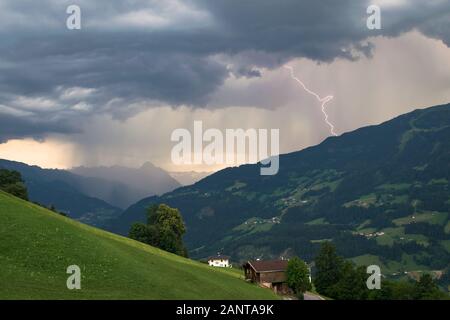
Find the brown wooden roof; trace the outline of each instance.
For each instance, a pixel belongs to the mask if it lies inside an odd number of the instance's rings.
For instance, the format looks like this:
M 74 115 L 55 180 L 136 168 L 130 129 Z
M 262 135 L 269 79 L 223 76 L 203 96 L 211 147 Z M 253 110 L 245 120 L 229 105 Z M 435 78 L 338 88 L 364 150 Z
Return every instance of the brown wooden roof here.
M 283 271 L 287 270 L 288 260 L 255 260 L 253 261 L 248 261 L 248 264 L 257 272 L 270 272 Z

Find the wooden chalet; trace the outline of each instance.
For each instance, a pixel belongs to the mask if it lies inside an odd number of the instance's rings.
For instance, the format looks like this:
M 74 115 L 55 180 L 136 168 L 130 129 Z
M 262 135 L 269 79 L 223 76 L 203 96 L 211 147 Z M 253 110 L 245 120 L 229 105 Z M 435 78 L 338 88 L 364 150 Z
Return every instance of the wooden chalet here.
M 264 287 L 271 288 L 275 293 L 288 294 L 292 293 L 286 282 L 286 271 L 288 263 L 288 260 L 255 260 L 246 262 L 243 266 L 245 274 L 245 278 L 247 281 L 251 281 L 260 285 Z

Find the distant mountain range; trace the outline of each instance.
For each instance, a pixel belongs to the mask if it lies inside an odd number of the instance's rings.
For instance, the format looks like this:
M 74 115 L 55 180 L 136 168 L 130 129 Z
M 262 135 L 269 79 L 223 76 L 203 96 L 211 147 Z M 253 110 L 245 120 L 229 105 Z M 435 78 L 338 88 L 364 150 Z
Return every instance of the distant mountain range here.
M 335 242 L 341 254 L 360 264 L 377 264 L 382 266 L 382 272 L 393 276 L 421 270 L 443 270 L 450 265 L 450 188 L 450 104 L 414 111 L 381 124 L 362 128 L 338 137 L 330 137 L 317 146 L 280 156 L 280 172 L 274 176 L 259 176 L 259 164 L 226 169 L 211 175 L 191 186 L 183 187 L 159 197 L 155 196 L 144 199 L 127 209 L 115 223 L 113 230 L 126 235 L 132 222 L 145 220 L 145 208 L 154 203 L 164 203 L 180 209 L 187 224 L 186 242 L 193 257 L 202 258 L 219 251 L 237 260 L 286 256 L 296 254 L 308 260 L 313 257 L 322 241 L 331 240 Z
M 0 168 L 19 171 L 25 181 L 29 194 L 30 200 L 46 206 L 53 206 L 58 210 L 67 214 L 71 217 L 89 224 L 105 228 L 113 218 L 117 217 L 128 205 L 146 196 L 163 193 L 174 189 L 181 185 L 164 171 L 148 163 L 137 169 L 121 167 L 108 167 L 90 168 L 82 167 L 76 168 L 71 171 L 51 169 L 43 169 L 37 166 L 31 166 L 19 162 L 4 160 L 0 160 Z
M 175 189 L 181 185 L 164 170 L 155 166 L 151 162 L 146 162 L 139 168 L 132 168 L 119 166 L 103 167 L 77 167 L 70 170 L 72 173 L 89 178 L 95 178 L 109 182 L 109 186 L 92 184 L 84 186 L 83 192 L 95 197 L 99 198 L 120 208 L 126 208 L 144 197 L 151 195 L 160 195 L 164 193 Z

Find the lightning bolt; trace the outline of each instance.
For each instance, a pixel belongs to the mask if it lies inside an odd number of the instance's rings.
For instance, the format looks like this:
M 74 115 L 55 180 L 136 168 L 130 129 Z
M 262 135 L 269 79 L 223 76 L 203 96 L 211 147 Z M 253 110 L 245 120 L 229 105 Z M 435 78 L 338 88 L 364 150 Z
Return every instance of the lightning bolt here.
M 291 78 L 301 85 L 301 87 L 307 92 L 315 97 L 321 104 L 321 109 L 324 116 L 324 119 L 326 123 L 330 128 L 330 133 L 335 136 L 337 136 L 334 126 L 328 119 L 329 117 L 326 111 L 326 104 L 331 101 L 334 97 L 330 95 L 323 98 L 322 98 L 316 93 L 307 88 L 305 84 L 298 78 L 296 77 L 294 73 L 294 69 L 290 66 L 286 65 L 287 66 L 283 66 L 290 71 Z

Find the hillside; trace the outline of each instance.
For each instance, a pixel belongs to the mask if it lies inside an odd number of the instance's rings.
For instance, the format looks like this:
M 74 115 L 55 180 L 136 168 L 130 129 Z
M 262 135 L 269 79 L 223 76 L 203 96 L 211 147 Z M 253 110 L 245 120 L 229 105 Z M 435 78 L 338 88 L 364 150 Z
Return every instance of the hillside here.
M 163 193 L 181 185 L 163 170 L 148 163 L 137 169 L 116 166 L 112 167 L 101 167 L 95 168 L 81 167 L 75 168 L 71 171 L 54 169 L 44 169 L 37 166 L 32 166 L 19 162 L 0 159 L 0 168 L 17 171 L 21 173 L 27 187 L 30 200 L 44 205 L 48 207 L 53 206 L 58 210 L 65 213 L 70 217 L 96 227 L 107 228 L 112 220 L 122 213 L 123 209 L 138 200 L 149 195 Z
M 4 193 L 0 193 L 0 299 L 229 299 L 272 299 L 277 298 L 272 292 L 244 282 L 235 272 L 213 269 L 209 266 L 176 256 L 143 244 L 85 225 Z M 66 285 L 67 276 L 66 267 L 74 264 L 78 265 L 82 271 L 81 290 L 67 290 Z
M 202 172 L 190 171 L 184 172 L 178 171 L 180 172 L 169 172 L 170 176 L 172 177 L 179 182 L 182 186 L 186 186 L 191 185 L 199 181 L 212 174 L 214 172 Z
M 125 234 L 133 221 L 144 221 L 145 208 L 152 203 L 164 203 L 180 209 L 188 226 L 186 241 L 193 256 L 204 257 L 219 250 L 237 260 L 296 254 L 309 261 L 314 257 L 321 241 L 333 239 L 342 255 L 361 264 L 378 263 L 386 275 L 395 276 L 405 272 L 429 270 L 442 271 L 450 265 L 450 192 L 449 188 L 450 170 L 450 104 L 414 111 L 381 124 L 362 128 L 338 137 L 330 137 L 317 146 L 280 156 L 280 172 L 274 176 L 259 176 L 259 164 L 226 169 L 210 176 L 191 186 L 180 188 L 163 196 L 144 199 L 127 209 L 116 223 L 114 230 Z
M 49 169 L 44 169 L 37 166 L 32 166 L 19 162 L 0 159 L 0 168 L 17 171 L 20 172 L 28 190 L 29 200 L 44 205 L 48 207 L 53 206 L 58 210 L 65 213 L 70 217 L 91 225 L 99 227 L 106 227 L 112 219 L 118 216 L 122 210 L 101 199 L 95 197 L 84 192 L 86 188 L 97 188 L 100 190 L 106 190 L 121 189 L 121 185 L 95 178 L 88 178 L 76 175 L 65 170 Z

